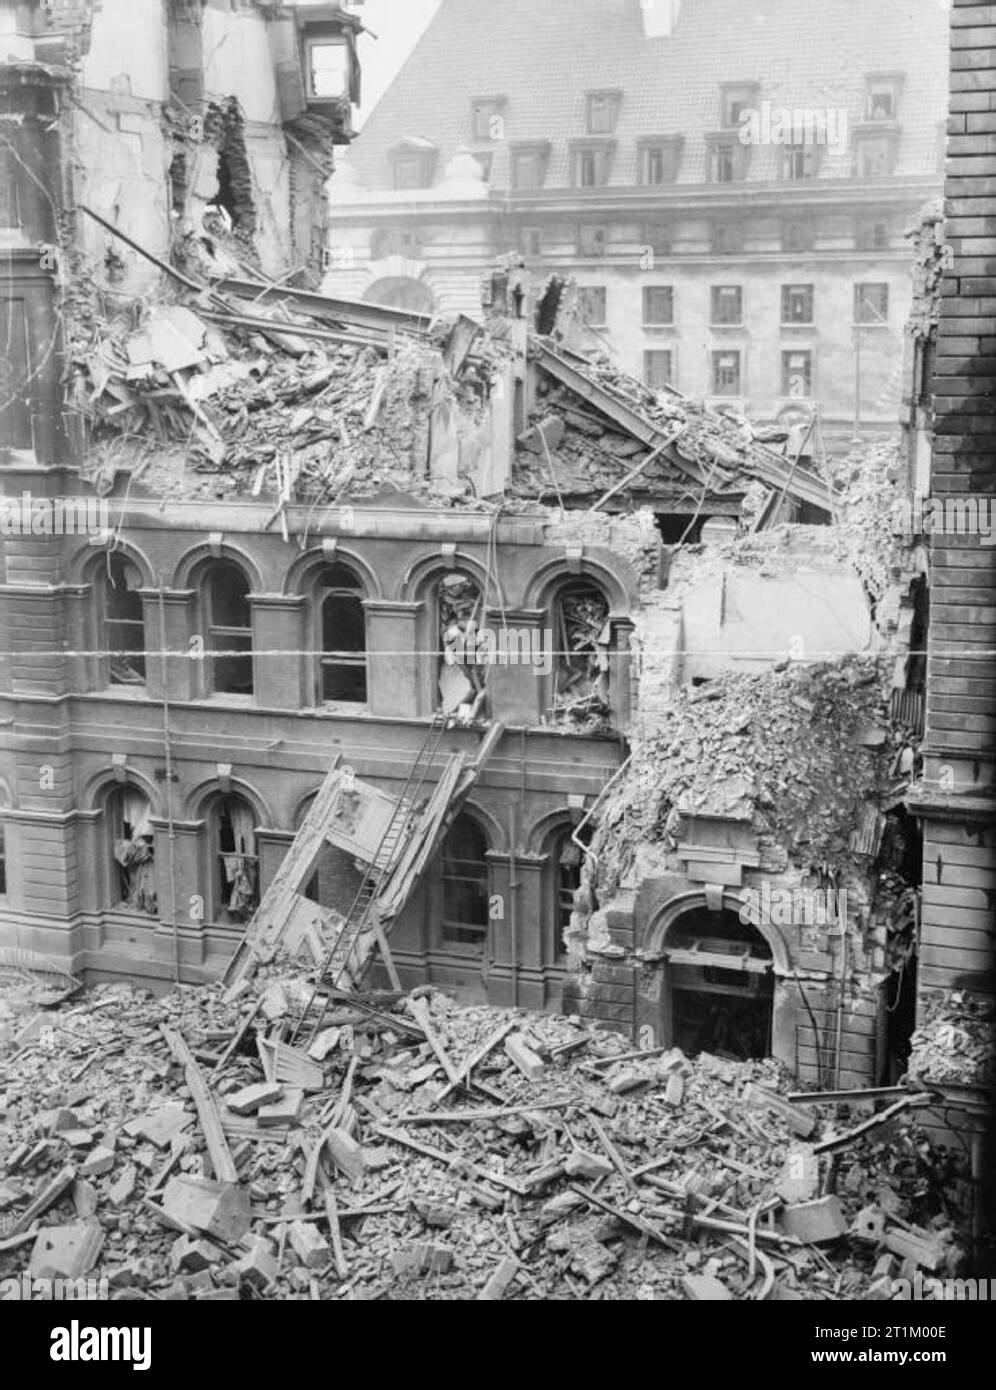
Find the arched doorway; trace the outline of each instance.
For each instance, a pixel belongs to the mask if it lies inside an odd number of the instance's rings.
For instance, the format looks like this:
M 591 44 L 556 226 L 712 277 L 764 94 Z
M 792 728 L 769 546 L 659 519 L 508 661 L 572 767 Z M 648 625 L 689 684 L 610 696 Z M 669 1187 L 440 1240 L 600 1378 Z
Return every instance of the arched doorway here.
M 671 924 L 664 942 L 665 977 L 661 1000 L 663 1039 L 692 1057 L 703 1051 L 740 1060 L 771 1056 L 774 988 L 774 961 L 769 943 L 753 925 L 741 921 L 737 913 L 725 908 L 716 911 L 702 905 L 690 908 Z

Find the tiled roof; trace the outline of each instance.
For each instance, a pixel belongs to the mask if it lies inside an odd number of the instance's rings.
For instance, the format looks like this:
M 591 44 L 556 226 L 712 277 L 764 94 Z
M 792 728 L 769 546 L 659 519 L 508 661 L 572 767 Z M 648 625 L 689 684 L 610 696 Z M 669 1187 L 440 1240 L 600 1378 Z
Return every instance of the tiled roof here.
M 553 142 L 545 188 L 569 186 L 569 141 L 585 137 L 586 91 L 619 88 L 622 93 L 610 187 L 638 184 L 637 141 L 648 135 L 685 135 L 679 184 L 704 183 L 708 133 L 720 124 L 720 84 L 758 81 L 758 99 L 776 107 L 846 110 L 851 130 L 864 119 L 867 73 L 905 73 L 899 111 L 902 133 L 897 175 L 936 174 L 939 131 L 947 110 L 947 13 L 938 0 L 683 0 L 675 30 L 670 38 L 646 38 L 638 0 L 445 0 L 395 81 L 368 120 L 349 157 L 362 187 L 373 191 L 393 186 L 389 151 L 407 136 L 425 137 L 440 148 L 434 181 L 442 181 L 447 163 L 460 149 L 493 149 L 492 188 L 509 186 L 509 144 L 539 140 Z M 475 98 L 504 95 L 505 138 L 492 145 L 472 140 L 471 111 Z M 754 148 L 748 178 L 777 178 L 777 148 Z M 822 171 L 824 176 L 847 175 L 846 154 L 830 149 Z

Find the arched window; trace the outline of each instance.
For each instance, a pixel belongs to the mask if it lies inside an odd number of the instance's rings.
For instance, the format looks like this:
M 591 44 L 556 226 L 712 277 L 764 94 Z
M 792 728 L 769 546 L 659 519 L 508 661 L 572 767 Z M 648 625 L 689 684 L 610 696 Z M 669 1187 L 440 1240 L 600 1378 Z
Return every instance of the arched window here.
M 608 601 L 602 591 L 590 582 L 582 580 L 564 585 L 557 594 L 554 606 L 554 640 L 556 655 L 553 695 L 554 712 L 557 716 L 579 721 L 604 718 L 610 713 L 609 690 L 611 638 Z
M 133 786 L 121 786 L 112 790 L 107 799 L 105 811 L 113 860 L 112 873 L 112 902 L 154 916 L 158 912 L 154 836 L 151 820 L 151 805 L 147 796 Z
M 143 685 L 146 678 L 144 614 L 141 595 L 142 577 L 136 565 L 120 552 L 109 554 L 105 568 L 101 569 L 102 591 L 103 648 L 107 658 L 108 681 L 112 685 Z
M 251 695 L 253 691 L 252 620 L 248 580 L 239 566 L 229 561 L 220 561 L 207 568 L 203 583 L 203 588 L 208 650 L 218 654 L 208 657 L 210 688 L 215 693 Z
M 230 795 L 219 798 L 214 804 L 212 815 L 216 884 L 217 920 L 224 922 L 245 922 L 250 918 L 259 901 L 259 869 L 256 836 L 255 815 L 249 803 L 239 795 Z
M 552 960 L 563 964 L 568 954 L 565 937 L 570 928 L 575 896 L 581 885 L 584 854 L 574 838 L 574 827 L 566 826 L 556 832 L 551 843 L 550 857 L 551 912 L 553 923 L 553 941 Z M 591 842 L 593 827 L 590 821 L 582 826 L 578 837 L 586 847 Z
M 483 954 L 488 931 L 489 911 L 487 841 L 479 826 L 466 813 L 458 816 L 446 837 L 441 852 L 442 888 L 441 939 L 444 944 L 470 948 Z
M 471 577 L 460 571 L 454 571 L 443 578 L 436 587 L 436 603 L 439 650 L 437 696 L 441 708 L 449 714 L 466 705 L 478 708 L 484 697 L 486 667 L 479 663 L 479 639 L 483 618 L 483 602 L 480 589 Z
M 772 952 L 768 943 L 754 925 L 742 923 L 737 912 L 699 907 L 678 918 L 664 941 L 669 989 L 670 1026 L 667 1040 L 691 1057 L 705 1051 L 746 1059 L 770 1056 L 774 983 Z
M 366 642 L 366 620 L 360 583 L 348 568 L 340 564 L 326 567 L 320 574 L 318 584 L 321 630 L 321 673 L 320 698 L 325 701 L 364 704 L 367 699 Z

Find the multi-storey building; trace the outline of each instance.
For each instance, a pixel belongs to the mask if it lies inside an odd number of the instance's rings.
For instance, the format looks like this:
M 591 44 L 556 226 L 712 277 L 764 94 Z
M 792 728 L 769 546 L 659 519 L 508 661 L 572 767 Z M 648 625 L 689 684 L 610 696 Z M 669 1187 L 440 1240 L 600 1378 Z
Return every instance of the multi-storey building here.
M 402 71 L 374 111 L 332 185 L 337 227 L 329 255 L 328 290 L 429 312 L 475 311 L 481 267 L 497 253 L 521 253 L 535 283 L 569 271 L 582 285 L 592 347 L 605 346 L 626 370 L 656 387 L 670 382 L 690 395 L 746 407 L 758 420 L 798 420 L 818 404 L 831 437 L 863 427 L 892 428 L 899 399 L 902 331 L 911 305 L 907 231 L 923 201 L 939 193 L 946 82 L 943 64 L 945 12 L 931 0 L 897 8 L 890 0 L 754 3 L 735 0 L 570 0 L 551 5 L 445 0 Z

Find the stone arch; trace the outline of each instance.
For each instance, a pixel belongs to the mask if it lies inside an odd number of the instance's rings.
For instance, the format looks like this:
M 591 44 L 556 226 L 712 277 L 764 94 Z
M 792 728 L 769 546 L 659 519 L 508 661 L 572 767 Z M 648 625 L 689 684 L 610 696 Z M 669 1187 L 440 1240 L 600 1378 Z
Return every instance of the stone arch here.
M 229 789 L 223 788 L 218 777 L 206 779 L 197 785 L 187 797 L 185 804 L 187 817 L 193 820 L 207 819 L 212 804 L 217 798 L 231 795 L 241 796 L 252 807 L 258 829 L 275 828 L 271 810 L 265 798 L 253 785 L 240 778 L 232 776 Z
M 287 572 L 283 592 L 285 596 L 307 595 L 314 581 L 314 576 L 323 569 L 334 564 L 341 564 L 354 572 L 362 584 L 365 599 L 379 600 L 383 598 L 382 587 L 378 575 L 369 563 L 352 550 L 337 545 L 333 559 L 329 557 L 322 548 L 312 548 L 296 559 Z
M 189 589 L 198 587 L 202 572 L 213 562 L 227 562 L 235 564 L 245 572 L 249 585 L 250 594 L 262 592 L 263 585 L 260 570 L 248 552 L 241 547 L 224 542 L 217 550 L 204 543 L 199 544 L 184 554 L 177 563 L 171 586 L 176 589 Z
M 600 560 L 584 556 L 577 571 L 570 569 L 566 557 L 551 559 L 541 566 L 530 579 L 523 606 L 528 609 L 547 609 L 551 607 L 557 591 L 568 584 L 588 582 L 603 590 L 611 612 L 618 614 L 628 613 L 637 606 L 637 596 L 612 568 Z
M 142 587 L 149 588 L 157 587 L 151 563 L 142 550 L 129 541 L 98 547 L 87 546 L 74 551 L 67 566 L 66 579 L 69 584 L 93 583 L 100 566 L 106 566 L 108 554 L 121 554 L 138 568 L 142 579 Z
M 526 838 L 526 853 L 533 855 L 542 855 L 553 837 L 560 831 L 569 827 L 576 828 L 587 814 L 583 809 L 564 806 L 544 814 L 535 821 Z
M 486 601 L 493 607 L 506 607 L 506 601 L 497 575 L 493 574 L 489 577 L 485 568 L 475 559 L 463 551 L 457 551 L 452 564 L 444 560 L 437 551 L 423 556 L 413 562 L 403 578 L 398 597 L 402 602 L 416 602 L 424 600 L 435 583 L 454 572 L 463 572 L 477 584 Z
M 416 278 L 408 274 L 386 274 L 374 279 L 363 292 L 363 302 L 430 317 L 436 314 L 435 295 L 423 277 Z
M 696 889 L 675 896 L 662 905 L 653 913 L 645 930 L 642 947 L 645 957 L 658 957 L 662 954 L 668 933 L 687 913 L 709 907 L 704 889 Z M 792 969 L 787 944 L 776 926 L 763 920 L 752 924 L 765 940 L 771 951 L 776 976 L 790 974 Z M 723 893 L 721 908 L 738 916 L 743 906 L 743 897 L 731 890 Z
M 460 814 L 465 814 L 478 825 L 487 842 L 489 852 L 500 854 L 508 853 L 509 848 L 506 830 L 498 818 L 478 802 L 468 799 L 460 806 Z
M 83 790 L 82 809 L 88 811 L 102 810 L 108 796 L 118 788 L 130 785 L 148 799 L 153 815 L 158 818 L 165 814 L 164 802 L 160 788 L 142 773 L 128 767 L 122 780 L 114 768 L 106 768 L 99 771 L 90 778 Z

